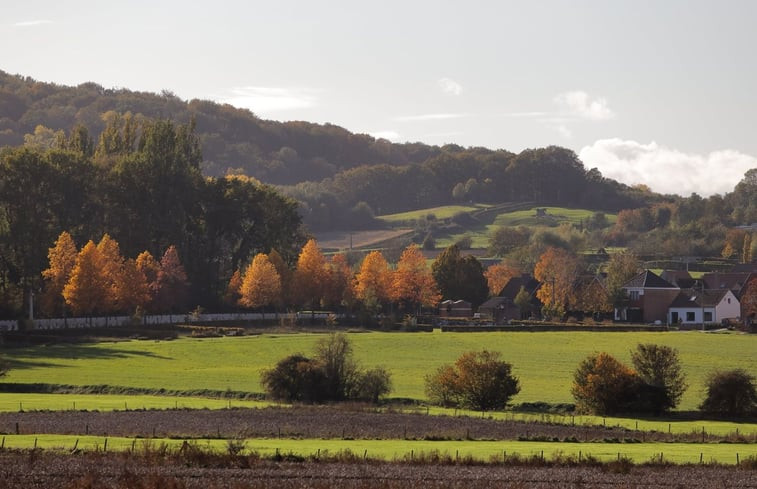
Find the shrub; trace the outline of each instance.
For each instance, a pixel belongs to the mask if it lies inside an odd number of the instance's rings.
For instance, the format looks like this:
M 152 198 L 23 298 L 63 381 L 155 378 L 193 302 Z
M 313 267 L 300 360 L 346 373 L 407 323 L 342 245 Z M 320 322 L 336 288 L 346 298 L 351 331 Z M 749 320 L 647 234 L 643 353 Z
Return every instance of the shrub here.
M 317 402 L 350 400 L 357 399 L 376 402 L 391 390 L 391 375 L 385 368 L 379 367 L 363 372 L 352 357 L 352 347 L 347 337 L 343 334 L 332 334 L 318 342 L 314 360 L 299 354 L 290 355 L 279 361 L 274 368 L 264 372 L 261 380 L 268 394 L 274 399 L 290 402 Z
M 640 380 L 634 371 L 624 365 L 609 354 L 603 352 L 591 355 L 581 362 L 574 375 L 574 381 L 571 391 L 576 401 L 578 411 L 596 414 L 609 414 L 628 410 L 635 399 L 639 388 Z
M 500 409 L 504 409 L 511 397 L 517 394 L 520 390 L 518 379 L 512 375 L 512 365 L 501 360 L 499 352 L 484 351 L 478 352 L 467 352 L 459 357 L 453 366 L 442 366 L 433 374 L 426 378 L 426 391 L 432 401 L 443 405 L 464 407 L 482 411 Z
M 719 371 L 711 373 L 706 382 L 706 397 L 700 407 L 701 411 L 730 416 L 744 416 L 757 411 L 757 390 L 755 386 L 755 378 L 743 369 L 736 369 L 725 371 Z

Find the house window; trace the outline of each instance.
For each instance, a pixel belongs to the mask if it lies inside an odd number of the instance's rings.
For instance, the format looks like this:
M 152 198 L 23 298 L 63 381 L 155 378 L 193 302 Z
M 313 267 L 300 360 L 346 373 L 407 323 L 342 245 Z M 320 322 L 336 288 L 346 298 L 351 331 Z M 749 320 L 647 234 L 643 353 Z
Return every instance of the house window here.
M 686 312 L 686 320 L 687 322 L 691 322 L 695 321 L 695 312 L 689 311 L 690 312 Z
M 712 312 L 704 312 L 704 321 L 707 322 L 712 322 L 713 318 L 712 317 Z
M 638 300 L 639 298 L 639 291 L 630 291 L 629 294 L 631 300 L 634 301 Z
M 730 304 L 731 303 L 731 299 L 729 298 L 727 298 L 727 303 Z

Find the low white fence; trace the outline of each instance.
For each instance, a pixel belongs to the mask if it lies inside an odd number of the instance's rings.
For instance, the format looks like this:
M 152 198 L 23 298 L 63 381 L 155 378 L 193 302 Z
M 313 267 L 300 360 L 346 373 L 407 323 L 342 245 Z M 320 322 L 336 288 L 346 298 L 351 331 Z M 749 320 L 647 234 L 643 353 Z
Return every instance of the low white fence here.
M 166 325 L 184 323 L 206 323 L 261 320 L 266 319 L 293 319 L 297 316 L 293 313 L 229 313 L 225 314 L 204 314 L 166 315 L 147 315 L 142 318 L 141 324 L 146 326 L 155 325 Z M 130 316 L 106 316 L 102 317 L 83 317 L 35 319 L 30 329 L 40 330 L 77 329 L 111 327 L 134 325 L 134 318 Z M 0 331 L 19 331 L 19 321 L 13 320 L 2 320 L 0 324 Z

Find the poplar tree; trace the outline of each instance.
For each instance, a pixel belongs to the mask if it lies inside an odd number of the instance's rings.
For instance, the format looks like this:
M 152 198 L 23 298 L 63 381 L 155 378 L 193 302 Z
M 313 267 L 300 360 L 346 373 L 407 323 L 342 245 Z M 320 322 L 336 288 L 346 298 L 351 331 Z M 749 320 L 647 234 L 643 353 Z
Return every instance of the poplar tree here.
M 90 240 L 82 249 L 77 256 L 75 265 L 70 278 L 63 290 L 63 296 L 75 315 L 92 315 L 97 312 L 101 312 L 103 304 L 107 303 L 108 283 L 106 278 L 102 271 L 102 259 L 96 245 Z
M 68 232 L 65 231 L 60 234 L 52 248 L 48 250 L 49 267 L 41 273 L 46 281 L 45 290 L 45 297 L 50 305 L 49 310 L 53 312 L 61 311 L 65 316 L 65 301 L 63 297 L 63 291 L 66 284 L 69 280 L 76 264 L 76 260 L 78 253 L 76 246 L 71 236 Z

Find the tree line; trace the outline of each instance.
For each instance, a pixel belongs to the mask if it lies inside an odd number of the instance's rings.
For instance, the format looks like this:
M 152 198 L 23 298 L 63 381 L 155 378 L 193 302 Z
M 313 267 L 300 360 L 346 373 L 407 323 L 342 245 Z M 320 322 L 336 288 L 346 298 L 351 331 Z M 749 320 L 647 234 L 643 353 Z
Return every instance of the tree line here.
M 211 178 L 201 176 L 200 165 L 202 158 L 193 123 L 177 125 L 167 120 L 138 120 L 121 116 L 110 119 L 106 129 L 95 142 L 86 128 L 79 126 L 67 134 L 60 133 L 48 141 L 48 146 L 7 147 L 0 150 L 0 317 L 18 317 L 30 294 L 39 293 L 42 287 L 42 271 L 48 267 L 48 249 L 64 230 L 77 242 L 83 243 L 107 234 L 117 241 L 124 256 L 136 256 L 143 251 L 160 258 L 171 246 L 175 247 L 188 276 L 187 303 L 212 308 L 221 306 L 225 286 L 234 270 L 256 253 L 276 248 L 286 260 L 293 260 L 305 239 L 296 203 L 282 196 L 271 187 L 246 177 Z

